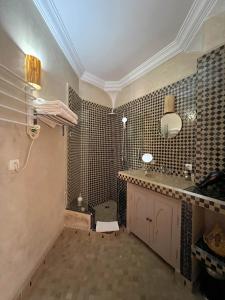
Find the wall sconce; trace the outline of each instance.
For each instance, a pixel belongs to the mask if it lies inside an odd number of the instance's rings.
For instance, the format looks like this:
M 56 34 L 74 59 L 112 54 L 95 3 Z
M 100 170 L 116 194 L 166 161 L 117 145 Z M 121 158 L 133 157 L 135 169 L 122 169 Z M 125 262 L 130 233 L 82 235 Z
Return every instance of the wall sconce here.
M 26 55 L 25 62 L 25 67 L 26 81 L 34 87 L 35 89 L 40 90 L 41 88 L 41 61 L 37 58 L 31 55 Z
M 175 110 L 175 96 L 173 95 L 167 95 L 165 96 L 164 105 L 164 114 L 171 113 L 173 113 Z

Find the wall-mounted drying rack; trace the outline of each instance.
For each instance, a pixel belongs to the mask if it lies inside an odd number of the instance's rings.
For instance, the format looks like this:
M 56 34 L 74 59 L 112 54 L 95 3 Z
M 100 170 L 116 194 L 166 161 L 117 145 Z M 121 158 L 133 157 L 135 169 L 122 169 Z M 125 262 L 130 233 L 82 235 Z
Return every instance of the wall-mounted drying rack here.
M 34 119 L 36 118 L 32 112 L 32 109 L 33 105 L 31 100 L 35 99 L 36 98 L 32 95 L 34 88 L 21 77 L 17 74 L 5 66 L 1 64 L 0 65 L 0 70 L 2 70 L 6 75 L 6 76 L 11 78 L 11 80 L 5 78 L 0 75 L 0 82 L 7 86 L 6 90 L 0 88 L 0 96 L 6 97 L 20 104 L 22 104 L 25 106 L 22 108 L 16 108 L 9 105 L 4 104 L 0 103 L 0 108 L 3 108 L 5 110 L 11 111 L 16 113 L 20 115 L 26 116 L 27 118 L 26 122 L 11 119 L 4 117 L 0 117 L 0 121 L 16 124 L 24 126 L 32 126 L 34 123 Z M 8 87 L 9 87 L 24 95 L 24 99 L 21 98 L 23 97 L 18 97 L 14 92 L 8 91 Z M 14 83 L 17 81 L 18 85 Z M 18 86 L 21 85 L 22 83 L 22 87 Z
M 66 126 L 64 125 L 71 126 L 75 126 L 75 124 L 64 118 L 60 116 L 51 114 L 43 114 L 35 113 L 35 114 L 41 121 L 45 121 L 46 118 L 46 122 L 48 125 L 48 120 L 53 122 L 60 126 Z
M 4 96 L 12 100 L 24 105 L 25 106 L 21 109 L 4 104 L 0 103 L 0 108 L 14 112 L 20 115 L 26 116 L 26 122 L 15 120 L 0 116 L 0 121 L 16 124 L 24 126 L 30 127 L 36 124 L 38 119 L 44 122 L 50 126 L 54 128 L 56 124 L 63 127 L 66 126 L 75 126 L 75 124 L 59 115 L 55 114 L 49 114 L 37 113 L 33 101 L 38 99 L 33 95 L 35 88 L 26 81 L 20 76 L 5 66 L 0 63 L 0 69 L 5 73 L 7 77 L 11 78 L 11 80 L 4 78 L 0 73 L 0 82 L 18 92 L 24 94 L 24 99 L 8 91 L 8 89 L 4 90 L 0 88 L 0 96 Z M 19 84 L 15 84 L 16 81 Z M 18 85 L 20 84 L 22 87 Z M 64 133 L 64 127 L 63 130 Z

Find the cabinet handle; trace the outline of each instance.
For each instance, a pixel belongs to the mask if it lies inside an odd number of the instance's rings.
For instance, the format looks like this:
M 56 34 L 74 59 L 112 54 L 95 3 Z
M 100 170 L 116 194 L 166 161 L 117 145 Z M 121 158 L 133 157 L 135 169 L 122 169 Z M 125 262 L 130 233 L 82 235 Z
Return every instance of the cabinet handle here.
M 152 219 L 151 219 L 147 217 L 146 220 L 147 221 L 152 222 Z

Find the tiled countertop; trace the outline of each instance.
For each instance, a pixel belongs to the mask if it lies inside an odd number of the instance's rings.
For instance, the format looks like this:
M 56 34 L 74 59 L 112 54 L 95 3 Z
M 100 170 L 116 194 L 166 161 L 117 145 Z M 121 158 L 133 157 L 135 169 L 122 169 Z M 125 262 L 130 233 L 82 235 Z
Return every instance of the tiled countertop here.
M 193 186 L 193 183 L 184 179 L 183 177 L 168 175 L 157 173 L 153 173 L 146 175 L 144 174 L 144 170 L 129 170 L 125 171 L 120 171 L 118 174 L 118 178 L 126 181 L 143 187 L 160 193 L 174 198 L 186 201 L 194 205 L 202 207 L 220 213 L 225 214 L 225 202 L 220 200 L 198 194 L 185 190 L 187 188 Z

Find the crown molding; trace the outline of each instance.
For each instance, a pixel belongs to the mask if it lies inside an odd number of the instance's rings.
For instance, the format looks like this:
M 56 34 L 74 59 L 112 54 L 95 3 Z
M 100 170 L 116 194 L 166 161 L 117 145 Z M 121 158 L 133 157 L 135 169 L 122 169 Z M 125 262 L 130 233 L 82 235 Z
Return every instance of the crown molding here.
M 179 53 L 181 50 L 178 46 L 177 42 L 175 41 L 174 41 L 162 49 L 154 55 L 139 66 L 133 70 L 125 76 L 119 81 L 121 88 L 123 88 L 131 83 L 136 80 L 140 78 L 149 72 L 157 67 L 164 62 L 168 60 Z
M 200 29 L 204 22 L 211 12 L 215 6 L 217 2 L 217 0 L 195 0 L 191 7 L 188 14 L 185 19 L 179 31 L 175 40 L 178 44 L 181 50 L 183 51 L 187 50 L 187 49 Z
M 56 41 L 59 46 L 63 52 L 68 61 L 77 75 L 80 77 L 83 72 L 85 71 L 84 67 L 81 62 L 76 50 L 71 39 L 55 6 L 52 0 L 33 0 L 33 1 L 41 15 L 48 27 Z
M 102 79 L 86 71 L 84 71 L 81 77 L 80 78 L 80 79 L 89 83 L 96 86 L 97 87 L 104 90 L 105 85 L 105 81 Z
M 180 52 L 180 50 L 177 45 L 176 42 L 173 42 L 167 46 L 153 56 L 142 64 L 127 75 L 120 80 L 118 81 L 105 81 L 102 79 L 86 71 L 83 74 L 80 78 L 80 79 L 96 86 L 99 88 L 103 89 L 104 91 L 109 92 L 119 91 L 126 86 L 137 79 L 141 77 L 147 73 L 151 70 L 155 68 L 159 65 Z
M 52 0 L 32 0 L 35 4 L 42 16 L 53 35 L 69 62 L 80 79 L 89 83 L 107 92 L 113 92 L 118 91 L 140 78 L 169 59 L 181 52 L 187 50 L 203 23 L 210 13 L 216 4 L 218 0 L 195 0 L 192 5 L 174 41 L 169 44 L 132 71 L 118 81 L 106 81 L 86 71 L 80 60 L 76 50 L 68 33 Z

